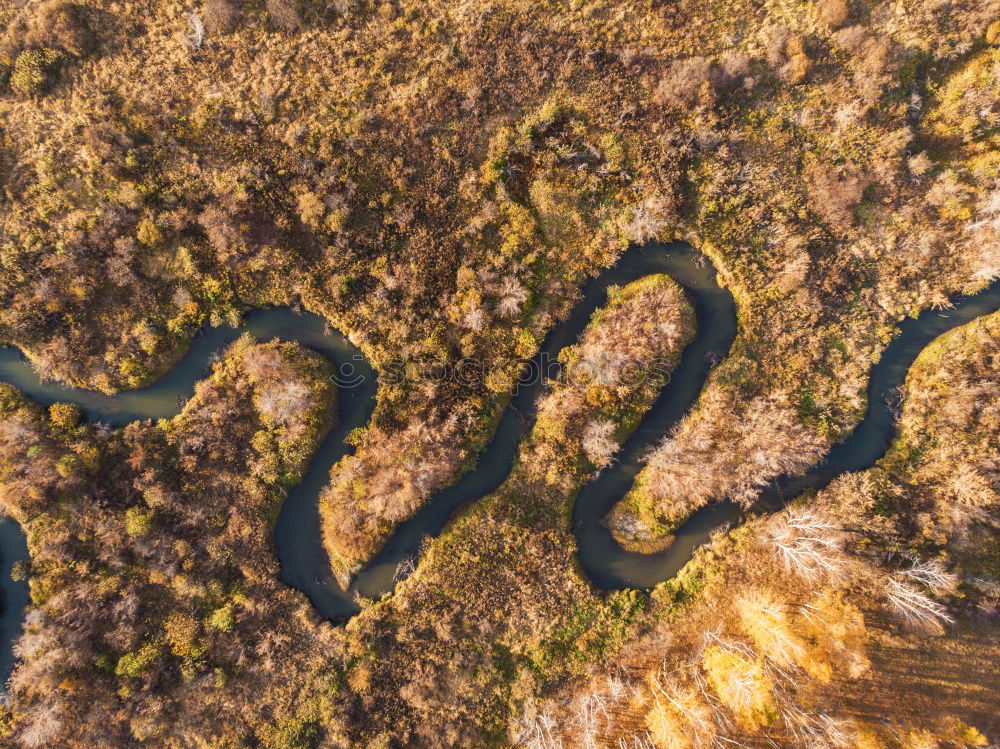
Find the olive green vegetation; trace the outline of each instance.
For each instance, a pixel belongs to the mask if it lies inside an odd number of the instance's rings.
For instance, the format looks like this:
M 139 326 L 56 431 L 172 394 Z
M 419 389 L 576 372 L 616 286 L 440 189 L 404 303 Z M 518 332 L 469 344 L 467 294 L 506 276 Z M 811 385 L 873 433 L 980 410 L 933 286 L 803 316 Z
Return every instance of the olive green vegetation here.
M 474 387 L 427 383 L 419 368 L 472 356 L 490 365 L 532 354 L 586 279 L 611 264 L 629 242 L 685 237 L 709 256 L 739 304 L 739 335 L 691 413 L 651 457 L 634 492 L 610 519 L 620 538 L 654 545 L 693 509 L 722 496 L 747 501 L 772 477 L 807 466 L 861 417 L 866 373 L 901 317 L 982 286 L 1000 273 L 996 87 L 996 9 L 987 4 L 870 1 L 613 3 L 211 0 L 143 5 L 124 0 L 0 2 L 0 340 L 22 346 L 43 375 L 108 391 L 144 384 L 170 368 L 202 325 L 234 324 L 249 307 L 292 303 L 319 312 L 358 344 L 378 370 L 401 357 L 412 365 L 403 384 L 381 387 L 371 424 L 353 435 L 358 451 L 335 466 L 321 502 L 324 544 L 341 576 L 371 557 L 398 524 L 475 459 L 507 401 L 512 368 Z M 190 435 L 183 418 L 111 434 L 13 406 L 4 422 L 5 492 L 29 531 L 34 599 L 10 702 L 9 740 L 26 746 L 155 743 L 166 745 L 481 745 L 515 740 L 512 716 L 533 704 L 546 680 L 610 657 L 637 627 L 643 597 L 620 592 L 599 603 L 577 573 L 566 521 L 575 488 L 633 424 L 650 394 L 554 389 L 579 407 L 539 419 L 508 485 L 454 522 L 396 596 L 367 608 L 345 631 L 311 621 L 303 598 L 279 587 L 265 528 L 314 447 L 318 425 L 281 440 L 304 416 L 275 411 L 275 399 L 231 401 Z M 253 546 L 255 584 L 268 585 L 262 608 L 238 598 L 239 543 Z M 62 617 L 77 607 L 74 581 L 90 577 L 104 606 L 101 621 L 82 607 L 74 629 Z M 180 527 L 157 506 L 162 479 L 167 503 L 185 495 L 183 553 L 159 545 Z M 704 676 L 730 697 L 716 665 L 743 661 L 716 654 Z M 152 560 L 169 570 L 148 583 L 130 568 Z M 889 493 L 874 504 L 887 519 L 908 505 Z M 73 527 L 106 518 L 95 543 Z M 192 569 L 213 589 L 186 590 Z M 52 627 L 61 634 L 55 644 L 31 637 Z M 170 636 L 151 634 L 175 612 Z M 256 704 L 279 680 L 288 690 Z M 650 718 L 662 730 L 671 717 L 666 709 Z M 100 640 L 96 660 L 78 657 Z

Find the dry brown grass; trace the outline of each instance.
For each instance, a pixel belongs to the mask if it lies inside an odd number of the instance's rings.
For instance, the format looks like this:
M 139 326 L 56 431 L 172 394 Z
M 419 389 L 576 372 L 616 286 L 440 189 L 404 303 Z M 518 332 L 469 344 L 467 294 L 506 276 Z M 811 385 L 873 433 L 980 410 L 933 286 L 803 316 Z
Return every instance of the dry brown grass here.
M 610 264 L 628 241 L 685 236 L 710 255 L 740 306 L 740 332 L 728 359 L 714 371 L 698 407 L 671 441 L 679 465 L 711 467 L 711 495 L 744 495 L 776 472 L 795 469 L 861 418 L 866 371 L 900 317 L 982 285 L 999 274 L 994 56 L 983 35 L 1000 14 L 998 2 L 853 4 L 846 19 L 841 4 L 727 2 L 537 4 L 532 2 L 246 3 L 234 30 L 193 39 L 198 3 L 86 2 L 87 40 L 66 12 L 48 24 L 50 52 L 25 47 L 45 8 L 71 6 L 0 1 L 0 175 L 0 338 L 23 346 L 47 375 L 108 390 L 142 384 L 171 365 L 200 324 L 233 321 L 246 307 L 295 302 L 326 315 L 381 368 L 392 357 L 450 361 L 469 355 L 492 362 L 529 353 L 567 310 L 582 280 Z M 560 675 L 603 650 L 536 639 L 536 627 L 585 619 L 558 573 L 546 579 L 553 598 L 539 603 L 530 580 L 572 563 L 563 539 L 526 532 L 524 507 L 551 509 L 565 487 L 555 480 L 556 500 L 544 492 L 476 516 L 497 554 L 468 577 L 479 587 L 461 599 L 467 608 L 516 588 L 510 605 L 476 608 L 482 621 L 460 620 L 460 637 L 449 641 L 447 606 L 405 627 L 387 605 L 364 620 L 344 699 L 367 739 L 479 745 L 536 693 L 520 657 Z M 332 482 L 363 476 L 380 490 L 360 493 L 358 522 L 339 539 L 354 559 L 371 553 L 371 526 L 384 534 L 451 477 L 494 427 L 509 381 L 502 377 L 478 389 L 421 387 L 413 381 L 381 390 L 373 424 Z M 958 507 L 992 474 L 958 451 L 971 470 L 932 491 L 934 511 Z M 904 518 L 864 515 L 871 529 L 889 532 L 908 525 L 949 537 L 969 519 L 926 522 L 913 495 Z M 564 477 L 570 439 L 531 467 L 540 484 Z M 462 581 L 470 557 L 464 553 L 435 562 L 440 585 Z M 867 485 L 845 484 L 844 508 L 885 499 Z M 963 558 L 989 560 L 989 534 L 975 525 Z M 417 673 L 425 649 L 462 667 Z M 753 403 L 762 422 L 758 435 L 739 430 Z M 476 529 L 466 526 L 456 544 L 476 556 Z M 605 634 L 635 613 L 602 613 Z M 418 682 L 398 699 L 400 673 Z M 499 625 L 517 613 L 525 633 Z M 488 695 L 470 674 L 491 674 Z M 505 563 L 522 574 L 514 587 Z M 441 412 L 460 415 L 454 430 Z M 583 637 L 567 623 L 563 638 Z

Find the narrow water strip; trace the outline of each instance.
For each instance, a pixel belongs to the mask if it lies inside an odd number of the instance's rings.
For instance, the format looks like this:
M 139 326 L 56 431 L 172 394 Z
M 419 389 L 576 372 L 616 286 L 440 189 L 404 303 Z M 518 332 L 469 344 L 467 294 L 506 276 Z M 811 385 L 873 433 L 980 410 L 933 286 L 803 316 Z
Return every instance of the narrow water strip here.
M 111 396 L 41 381 L 16 348 L 0 349 L 0 377 L 43 405 L 59 402 L 76 403 L 89 421 L 121 426 L 135 420 L 173 417 L 193 394 L 195 383 L 204 378 L 214 357 L 246 331 L 259 340 L 295 341 L 328 357 L 344 380 L 355 379 L 353 386 L 338 388 L 339 420 L 320 445 L 301 482 L 290 491 L 277 520 L 274 537 L 283 582 L 305 593 L 320 614 L 333 621 L 344 621 L 357 612 L 356 593 L 374 599 L 391 590 L 398 563 L 417 554 L 425 537 L 438 535 L 457 509 L 498 489 L 511 471 L 519 443 L 532 425 L 545 378 L 531 377 L 519 385 L 476 465 L 453 484 L 435 493 L 409 521 L 403 522 L 376 557 L 357 574 L 350 590 L 343 591 L 333 578 L 320 535 L 318 500 L 333 465 L 354 449 L 344 442 L 350 431 L 369 422 L 377 393 L 376 375 L 359 350 L 316 315 L 296 313 L 285 307 L 248 312 L 240 328 L 212 328 L 201 331 L 179 363 L 152 386 Z M 603 589 L 633 587 L 648 588 L 675 575 L 716 528 L 741 516 L 732 503 L 715 503 L 697 512 L 676 531 L 674 543 L 661 553 L 643 556 L 619 548 L 601 519 L 630 488 L 646 453 L 687 413 L 696 400 L 714 363 L 725 357 L 738 329 L 734 298 L 717 283 L 712 264 L 684 243 L 631 247 L 614 266 L 587 283 L 570 316 L 550 333 L 534 361 L 536 371 L 579 337 L 595 311 L 605 303 L 609 285 L 622 286 L 653 273 L 668 273 L 691 295 L 699 328 L 657 401 L 617 455 L 618 460 L 587 484 L 577 497 L 573 515 L 581 565 L 594 582 Z M 1000 281 L 977 295 L 954 298 L 954 308 L 941 312 L 929 311 L 900 323 L 900 332 L 870 371 L 867 414 L 847 439 L 833 448 L 826 459 L 803 475 L 781 479 L 766 490 L 752 511 L 772 511 L 803 490 L 820 488 L 841 473 L 868 468 L 884 454 L 895 432 L 890 401 L 919 352 L 938 335 L 1000 308 Z M 0 524 L 0 586 L 7 602 L 0 622 L 0 678 L 7 679 L 14 663 L 12 647 L 20 631 L 28 598 L 28 584 L 10 580 L 9 570 L 15 561 L 28 558 L 24 534 L 12 520 Z

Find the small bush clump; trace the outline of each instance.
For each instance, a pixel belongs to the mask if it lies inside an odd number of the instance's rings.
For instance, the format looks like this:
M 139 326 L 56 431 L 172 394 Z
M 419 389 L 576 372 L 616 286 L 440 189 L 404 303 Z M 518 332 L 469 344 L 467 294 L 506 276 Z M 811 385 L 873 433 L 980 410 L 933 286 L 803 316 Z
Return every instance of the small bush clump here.
M 30 49 L 21 53 L 15 61 L 9 80 L 9 87 L 15 94 L 25 97 L 33 97 L 43 95 L 53 83 L 55 63 L 59 60 L 59 54 L 49 49 Z
M 302 17 L 297 0 L 266 0 L 266 6 L 269 17 L 272 23 L 282 30 L 291 31 L 297 30 L 302 24 Z
M 43 5 L 36 16 L 33 26 L 26 40 L 29 46 L 34 47 L 57 49 L 76 57 L 83 57 L 92 53 L 96 46 L 97 40 L 88 22 L 84 6 L 64 0 L 57 0 Z
M 236 0 L 203 0 L 203 16 L 205 27 L 210 34 L 227 34 L 235 30 L 240 20 L 241 14 L 240 3 Z
M 846 0 L 817 0 L 815 7 L 815 16 L 818 25 L 829 30 L 835 30 L 846 24 L 850 17 L 851 11 L 849 4 Z

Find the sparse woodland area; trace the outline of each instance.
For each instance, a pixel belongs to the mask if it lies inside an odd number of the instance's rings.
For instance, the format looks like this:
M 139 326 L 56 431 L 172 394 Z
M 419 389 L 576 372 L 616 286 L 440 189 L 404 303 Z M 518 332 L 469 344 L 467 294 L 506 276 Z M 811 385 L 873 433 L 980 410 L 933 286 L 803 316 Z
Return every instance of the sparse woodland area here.
M 772 478 L 807 467 L 863 415 L 865 375 L 901 319 L 1000 276 L 1000 4 L 997 0 L 572 2 L 357 0 L 171 0 L 150 5 L 123 0 L 0 0 L 0 340 L 23 348 L 42 375 L 110 392 L 147 383 L 172 367 L 200 326 L 234 324 L 249 307 L 286 303 L 323 314 L 381 368 L 400 358 L 413 365 L 403 383 L 381 386 L 372 422 L 351 436 L 358 449 L 335 466 L 320 505 L 324 543 L 341 578 L 372 557 L 399 523 L 473 462 L 506 404 L 518 357 L 531 356 L 589 277 L 611 264 L 629 242 L 685 238 L 709 256 L 739 304 L 739 335 L 690 413 L 662 443 L 609 521 L 621 540 L 640 549 L 658 545 L 696 508 L 723 496 L 747 502 Z M 279 583 L 270 535 L 277 509 L 334 416 L 325 363 L 293 346 L 243 340 L 230 349 L 178 418 L 112 431 L 80 423 L 71 407 L 41 410 L 7 387 L 0 395 L 0 502 L 28 531 L 32 598 L 3 717 L 4 742 L 17 746 L 526 746 L 693 747 L 772 741 L 784 746 L 980 746 L 997 740 L 996 660 L 997 324 L 995 317 L 957 331 L 922 357 L 910 378 L 898 442 L 875 469 L 841 479 L 800 506 L 721 536 L 678 577 L 653 591 L 599 595 L 578 569 L 569 515 L 576 490 L 612 453 L 659 391 L 587 379 L 554 383 L 505 486 L 467 510 L 427 547 L 413 575 L 342 628 L 317 619 L 303 596 Z M 641 355 L 674 360 L 692 333 L 693 314 L 670 279 L 652 278 L 619 291 L 564 360 Z M 498 366 L 482 384 L 428 383 L 418 369 L 467 357 Z

